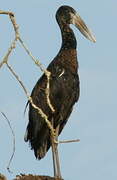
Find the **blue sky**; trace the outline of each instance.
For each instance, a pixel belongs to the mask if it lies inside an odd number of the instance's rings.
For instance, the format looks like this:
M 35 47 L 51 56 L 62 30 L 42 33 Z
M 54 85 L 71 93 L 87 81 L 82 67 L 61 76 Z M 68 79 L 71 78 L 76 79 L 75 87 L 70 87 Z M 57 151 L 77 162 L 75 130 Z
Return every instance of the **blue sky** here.
M 74 110 L 63 132 L 60 137 L 60 140 L 67 139 L 73 139 L 80 138 L 80 143 L 66 144 L 59 146 L 61 161 L 62 176 L 67 180 L 73 180 L 77 179 L 82 180 L 86 179 L 89 180 L 104 180 L 117 179 L 117 113 L 116 115 L 117 99 L 116 95 L 117 89 L 117 85 L 116 81 L 117 73 L 117 56 L 116 43 L 117 25 L 116 21 L 117 17 L 117 1 L 111 0 L 95 1 L 91 0 L 87 1 L 84 0 L 80 1 L 73 0 L 45 1 L 39 2 L 38 0 L 32 1 L 23 0 L 17 1 L 13 0 L 9 1 L 5 0 L 1 2 L 1 9 L 14 11 L 19 25 L 22 38 L 32 52 L 34 56 L 40 59 L 45 68 L 58 52 L 61 45 L 61 38 L 60 31 L 55 19 L 55 14 L 58 7 L 65 4 L 71 6 L 78 11 L 81 16 L 92 30 L 96 36 L 97 42 L 94 44 L 84 38 L 78 30 L 72 26 L 78 41 L 78 51 L 79 69 L 81 89 L 80 101 L 75 105 Z M 23 114 L 27 100 L 23 91 L 15 79 L 10 73 L 5 66 L 0 71 L 0 81 L 1 85 L 0 102 L 0 110 L 6 114 L 10 121 L 15 133 L 16 139 L 16 151 L 11 166 L 13 174 L 9 174 L 6 169 L 10 157 L 12 152 L 12 137 L 11 132 L 4 118 L 0 114 L 0 125 L 1 129 L 0 134 L 0 172 L 4 174 L 11 180 L 16 174 L 25 173 L 51 175 L 53 174 L 52 167 L 51 150 L 43 160 L 39 161 L 36 160 L 28 144 L 23 141 L 23 138 L 28 119 L 26 113 L 25 118 Z M 20 76 L 30 93 L 38 78 L 42 75 L 40 71 L 33 63 L 19 44 L 11 57 L 9 61 Z M 0 16 L 0 58 L 2 58 L 9 46 L 14 34 L 12 28 L 11 24 L 6 16 Z

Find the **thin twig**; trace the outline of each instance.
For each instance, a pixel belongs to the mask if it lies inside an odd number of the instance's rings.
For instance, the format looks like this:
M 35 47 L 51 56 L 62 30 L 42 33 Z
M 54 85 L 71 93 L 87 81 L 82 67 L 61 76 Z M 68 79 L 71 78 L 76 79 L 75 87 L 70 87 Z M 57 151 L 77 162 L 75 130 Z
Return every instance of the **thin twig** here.
M 12 154 L 8 163 L 7 169 L 11 174 L 12 172 L 10 169 L 10 165 L 14 156 L 15 152 L 15 134 L 10 123 L 10 122 L 5 114 L 6 113 L 1 112 L 2 116 L 3 115 L 7 122 L 11 130 L 11 131 L 13 138 L 13 150 Z
M 13 12 L 0 10 L 0 14 L 2 14 L 14 16 L 14 13 Z
M 13 13 L 12 12 L 4 11 L 0 10 L 0 14 L 4 14 L 9 15 L 11 21 L 14 28 L 15 34 L 15 38 L 11 44 L 11 45 L 8 50 L 8 51 L 4 57 L 1 63 L 0 64 L 0 69 L 3 65 L 3 64 L 7 63 L 9 59 L 8 59 L 13 49 L 15 49 L 16 45 L 16 43 L 19 37 L 18 26 L 16 23 L 16 21 Z
M 16 22 L 14 13 L 9 11 L 4 11 L 0 10 L 0 14 L 10 15 L 9 16 L 11 21 L 15 32 L 15 35 L 18 39 L 19 35 L 19 32 L 18 31 L 19 27 Z
M 22 46 L 25 50 L 27 53 L 31 58 L 35 64 L 39 67 L 42 72 L 46 73 L 46 71 L 42 65 L 39 61 L 40 60 L 35 59 L 35 58 L 29 50 L 27 46 L 21 38 L 19 36 L 19 42 L 20 42 Z
M 46 91 L 47 102 L 49 106 L 53 113 L 55 110 L 50 101 L 49 94 L 50 96 L 50 82 L 51 72 L 47 71 L 49 70 L 44 69 L 44 68 L 40 62 L 38 62 L 40 61 L 36 59 L 29 50 L 28 48 L 21 38 L 19 36 L 19 40 L 22 46 L 25 50 L 29 56 L 30 56 L 34 63 L 39 67 L 42 72 L 44 72 L 47 78 L 47 82 Z
M 59 144 L 68 143 L 80 142 L 80 139 L 75 139 L 77 140 L 70 140 L 58 141 Z
M 16 45 L 17 39 L 15 38 L 12 43 L 8 50 L 8 51 L 4 57 L 1 63 L 0 62 L 0 67 L 1 69 L 2 65 L 8 62 L 8 59 L 13 49 L 15 49 Z
M 50 101 L 49 94 L 50 96 L 50 78 L 51 74 L 48 70 L 46 73 L 47 79 L 47 84 L 46 89 L 45 93 L 46 91 L 47 102 L 49 106 L 53 113 L 54 111 L 55 113 L 55 110 L 53 106 Z
M 15 33 L 16 40 L 18 40 L 20 36 L 19 31 L 19 27 L 16 22 L 15 17 L 14 15 L 9 15 L 11 21 L 14 29 Z
M 6 64 L 7 66 L 10 71 L 10 73 L 11 71 L 13 75 L 17 80 L 20 84 L 24 91 L 27 97 L 29 98 L 30 95 L 29 94 L 27 90 L 23 84 L 21 80 L 17 74 L 15 72 L 11 66 L 7 63 Z

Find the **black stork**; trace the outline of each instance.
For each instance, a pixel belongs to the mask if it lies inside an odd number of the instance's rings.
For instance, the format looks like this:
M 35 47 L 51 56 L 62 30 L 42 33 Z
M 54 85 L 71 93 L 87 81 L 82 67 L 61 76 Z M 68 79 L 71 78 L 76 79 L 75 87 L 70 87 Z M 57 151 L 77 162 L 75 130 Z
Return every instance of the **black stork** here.
M 57 55 L 49 65 L 47 70 L 51 72 L 50 85 L 50 94 L 49 98 L 55 110 L 54 114 L 49 106 L 47 102 L 46 92 L 45 91 L 47 83 L 47 78 L 45 74 L 39 79 L 32 91 L 31 96 L 35 105 L 42 109 L 44 113 L 48 116 L 49 121 L 52 122 L 54 129 L 57 129 L 59 135 L 67 122 L 70 115 L 73 109 L 74 104 L 78 101 L 79 97 L 80 90 L 79 83 L 78 68 L 77 53 L 76 49 L 77 45 L 76 39 L 73 31 L 70 26 L 70 24 L 75 25 L 86 38 L 95 43 L 95 38 L 84 22 L 76 11 L 72 7 L 66 6 L 61 6 L 57 11 L 56 15 L 56 19 L 60 28 L 62 37 L 62 44 L 59 52 Z M 25 137 L 25 141 L 29 141 L 37 159 L 42 159 L 46 154 L 49 149 L 52 145 L 50 134 L 50 131 L 44 119 L 38 114 L 37 110 L 33 108 L 29 102 L 29 121 L 26 132 Z M 54 166 L 54 172 L 56 177 L 61 177 L 60 171 L 59 167 L 58 170 Z M 52 156 L 55 158 L 55 155 Z M 55 165 L 58 167 L 59 165 Z M 55 162 L 58 163 L 60 162 Z

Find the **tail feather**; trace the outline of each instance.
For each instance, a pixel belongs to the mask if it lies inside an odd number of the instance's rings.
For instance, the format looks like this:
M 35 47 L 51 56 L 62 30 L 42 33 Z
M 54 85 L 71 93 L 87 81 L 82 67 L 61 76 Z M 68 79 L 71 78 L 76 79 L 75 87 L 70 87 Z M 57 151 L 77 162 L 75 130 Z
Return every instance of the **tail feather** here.
M 46 154 L 49 148 L 48 147 L 48 143 L 46 140 L 38 149 L 34 149 L 34 153 L 37 159 L 41 159 L 44 158 L 44 157 Z M 49 145 L 49 147 L 50 147 L 50 146 Z
M 31 126 L 30 128 L 30 124 L 28 124 L 24 137 L 24 141 L 26 142 L 29 141 L 30 145 L 32 150 L 34 150 L 35 157 L 40 160 L 41 159 L 45 156 L 49 149 L 51 145 L 50 134 L 49 128 L 48 130 L 46 123 L 45 125 L 44 123 L 44 125 L 41 129 L 41 131 L 38 131 L 38 129 L 36 125 L 35 128 L 32 132 Z
M 29 139 L 31 147 L 31 149 L 35 150 L 34 151 L 35 157 L 40 160 L 40 159 L 44 158 L 44 157 L 48 151 L 51 145 L 50 139 L 50 135 L 48 133 L 44 133 L 46 134 L 45 138 L 44 136 L 40 136 L 44 138 L 39 139 L 41 138 L 38 138 L 38 135 L 36 139 L 30 139 L 32 140 Z
M 28 140 L 28 130 L 27 128 L 24 136 L 24 141 L 27 142 Z

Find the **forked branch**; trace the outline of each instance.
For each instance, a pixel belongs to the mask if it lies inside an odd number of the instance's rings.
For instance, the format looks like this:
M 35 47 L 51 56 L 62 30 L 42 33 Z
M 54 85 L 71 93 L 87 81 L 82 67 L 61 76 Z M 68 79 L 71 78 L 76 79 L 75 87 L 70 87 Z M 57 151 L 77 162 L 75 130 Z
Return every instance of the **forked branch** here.
M 4 66 L 2 65 L 6 64 L 7 67 L 15 77 L 20 84 L 24 91 L 28 99 L 31 104 L 45 120 L 53 138 L 54 140 L 55 135 L 55 131 L 51 123 L 48 119 L 47 115 L 43 112 L 41 108 L 37 107 L 33 102 L 33 100 L 29 94 L 26 88 L 23 83 L 20 79 L 19 77 L 13 69 L 9 64 L 8 61 L 9 61 L 9 57 L 13 51 L 16 47 L 17 42 L 19 41 L 22 46 L 26 51 L 31 58 L 34 62 L 45 74 L 47 78 L 46 94 L 47 100 L 48 105 L 53 112 L 55 111 L 54 108 L 51 103 L 49 96 L 50 92 L 49 83 L 51 75 L 51 73 L 43 68 L 43 67 L 39 61 L 39 60 L 36 59 L 28 49 L 24 42 L 23 41 L 20 36 L 19 30 L 19 26 L 17 25 L 16 20 L 14 14 L 14 13 L 8 11 L 4 11 L 0 10 L 0 14 L 8 15 L 12 23 L 14 29 L 15 35 L 15 37 L 8 50 L 4 57 L 0 63 L 0 68 Z M 13 154 L 10 159 L 8 167 L 9 167 L 14 154 Z M 6 119 L 8 120 L 6 116 L 3 114 Z M 9 168 L 8 169 L 9 171 Z
M 0 14 L 4 14 L 9 16 L 13 26 L 15 33 L 15 38 L 7 52 L 2 61 L 0 64 L 0 68 L 4 65 L 2 64 L 6 64 L 8 68 L 12 73 L 18 81 L 22 87 L 28 99 L 34 108 L 38 110 L 38 112 L 45 120 L 48 126 L 51 131 L 51 134 L 54 135 L 55 135 L 55 132 L 52 126 L 50 121 L 48 119 L 47 115 L 39 108 L 33 103 L 33 101 L 25 87 L 20 79 L 13 69 L 8 63 L 9 57 L 13 50 L 14 49 L 15 49 L 17 41 L 19 40 L 19 41 L 24 49 L 25 49 L 28 54 L 35 63 L 41 70 L 42 71 L 44 72 L 47 78 L 46 94 L 47 98 L 47 102 L 50 108 L 53 112 L 55 111 L 54 108 L 51 103 L 50 100 L 49 96 L 50 92 L 49 84 L 51 73 L 43 68 L 43 67 L 39 61 L 35 58 L 34 57 L 30 51 L 29 51 L 27 47 L 23 41 L 20 36 L 19 29 L 18 24 L 17 26 L 16 20 L 14 14 L 14 13 L 8 11 L 4 11 L 0 10 Z

